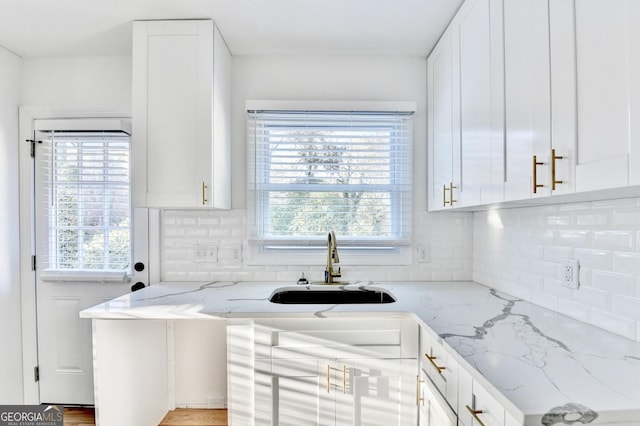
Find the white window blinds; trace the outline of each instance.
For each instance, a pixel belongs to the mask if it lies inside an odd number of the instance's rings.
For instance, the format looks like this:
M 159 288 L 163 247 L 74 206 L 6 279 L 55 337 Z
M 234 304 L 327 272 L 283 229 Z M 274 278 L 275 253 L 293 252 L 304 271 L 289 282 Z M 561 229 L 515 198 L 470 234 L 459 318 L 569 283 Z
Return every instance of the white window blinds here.
M 250 239 L 265 246 L 325 246 L 327 232 L 334 229 L 342 247 L 349 246 L 364 248 L 391 248 L 411 243 L 412 160 L 412 112 L 296 111 L 268 110 L 248 110 L 248 123 Z
M 59 279 L 61 270 L 73 280 L 78 271 L 129 271 L 131 255 L 131 221 L 129 160 L 130 136 L 122 131 L 89 131 L 48 130 L 36 132 L 37 139 L 42 143 L 37 146 L 36 191 L 39 218 L 37 230 L 41 233 L 46 229 L 47 238 L 38 237 L 48 242 L 46 249 L 38 255 L 46 255 L 45 263 L 52 279 Z M 85 279 L 83 274 L 77 279 Z

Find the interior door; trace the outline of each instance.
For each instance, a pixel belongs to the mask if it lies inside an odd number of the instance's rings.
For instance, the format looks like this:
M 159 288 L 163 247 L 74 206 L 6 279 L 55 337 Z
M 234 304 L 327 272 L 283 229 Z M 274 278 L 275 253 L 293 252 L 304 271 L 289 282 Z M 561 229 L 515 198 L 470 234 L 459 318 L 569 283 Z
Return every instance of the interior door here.
M 131 291 L 132 284 L 136 282 L 148 283 L 147 247 L 148 227 L 148 211 L 144 209 L 129 210 L 131 227 L 130 237 L 132 254 L 124 272 L 115 273 L 110 271 L 61 269 L 52 264 L 52 251 L 60 237 L 51 231 L 54 222 L 52 206 L 57 195 L 51 185 L 52 178 L 60 179 L 51 173 L 54 160 L 52 152 L 53 140 L 51 133 L 36 131 L 34 135 L 35 142 L 34 178 L 35 210 L 35 273 L 40 401 L 46 403 L 77 405 L 94 405 L 94 396 L 92 343 L 92 325 L 90 320 L 78 318 L 80 311 Z M 88 201 L 84 206 L 72 197 L 64 201 L 74 205 L 75 212 L 90 208 Z M 90 173 L 93 167 L 100 164 L 87 164 L 82 174 Z M 70 214 L 66 222 L 72 226 L 74 220 L 79 220 L 74 214 Z M 93 244 L 87 244 L 85 250 L 93 249 Z M 47 125 L 36 122 L 36 128 Z M 92 223 L 87 222 L 85 227 L 92 227 Z

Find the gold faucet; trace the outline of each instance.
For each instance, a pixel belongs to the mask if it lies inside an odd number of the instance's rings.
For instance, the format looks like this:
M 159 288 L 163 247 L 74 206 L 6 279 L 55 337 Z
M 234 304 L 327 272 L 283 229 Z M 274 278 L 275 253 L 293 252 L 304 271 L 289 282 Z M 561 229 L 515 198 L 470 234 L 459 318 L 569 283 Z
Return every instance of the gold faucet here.
M 335 231 L 331 230 L 328 235 L 327 252 L 327 261 L 324 280 L 326 284 L 333 284 L 338 282 L 333 279 L 341 277 L 341 271 L 339 266 L 336 271 L 334 264 L 339 264 L 339 257 L 337 247 L 337 243 L 334 232 Z

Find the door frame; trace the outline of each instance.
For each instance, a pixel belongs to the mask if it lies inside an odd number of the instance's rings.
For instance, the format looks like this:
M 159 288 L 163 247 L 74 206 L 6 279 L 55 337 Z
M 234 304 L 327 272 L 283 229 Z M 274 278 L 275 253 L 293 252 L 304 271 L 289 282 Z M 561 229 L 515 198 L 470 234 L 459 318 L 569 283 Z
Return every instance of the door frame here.
M 30 155 L 30 145 L 23 142 L 33 137 L 34 120 L 41 119 L 112 117 L 131 117 L 131 107 L 20 107 L 19 113 L 19 170 L 20 250 L 21 325 L 22 349 L 23 404 L 40 404 L 39 386 L 34 377 L 34 369 L 38 364 L 36 290 L 36 278 L 31 259 L 35 251 L 34 183 L 33 160 Z M 149 283 L 159 282 L 159 261 L 160 257 L 159 242 L 159 214 L 149 212 Z

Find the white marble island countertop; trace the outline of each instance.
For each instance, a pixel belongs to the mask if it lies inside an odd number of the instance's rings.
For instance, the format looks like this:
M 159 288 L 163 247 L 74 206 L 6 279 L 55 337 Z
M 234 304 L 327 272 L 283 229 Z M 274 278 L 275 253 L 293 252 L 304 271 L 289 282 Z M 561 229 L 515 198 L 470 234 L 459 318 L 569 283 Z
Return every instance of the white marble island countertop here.
M 473 282 L 454 282 L 352 283 L 345 290 L 358 286 L 385 289 L 393 295 L 397 302 L 385 304 L 276 304 L 268 301 L 275 289 L 290 286 L 284 283 L 264 282 L 217 282 L 213 283 L 160 283 L 82 311 L 81 317 L 99 319 L 188 319 L 201 318 L 332 317 L 398 315 L 410 315 L 440 336 L 464 368 L 499 400 L 515 418 L 524 419 L 524 425 L 605 424 L 640 424 L 640 344 Z

